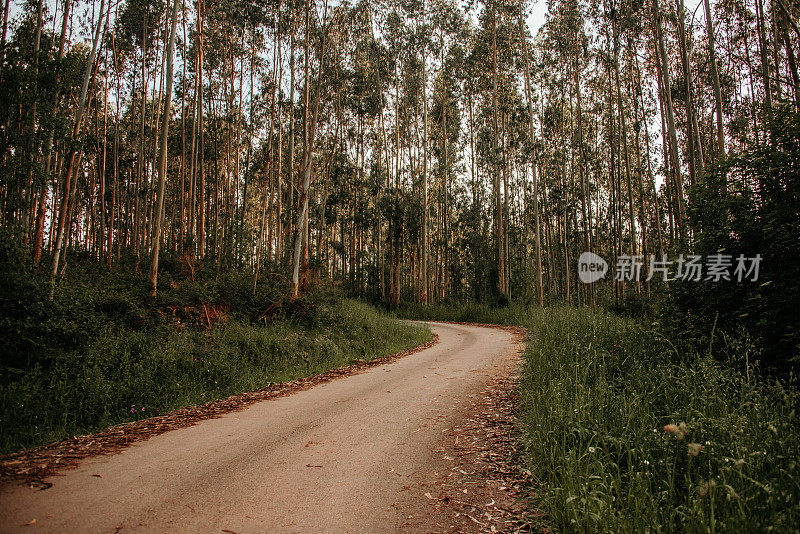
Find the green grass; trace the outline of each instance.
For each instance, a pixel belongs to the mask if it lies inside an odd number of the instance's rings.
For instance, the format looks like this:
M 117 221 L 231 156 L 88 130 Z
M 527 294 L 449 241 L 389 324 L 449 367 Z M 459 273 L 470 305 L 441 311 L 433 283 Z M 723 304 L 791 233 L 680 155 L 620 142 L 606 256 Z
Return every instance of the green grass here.
M 60 352 L 57 358 L 47 360 L 46 366 L 36 365 L 0 383 L 0 452 L 6 453 L 102 429 L 114 424 L 153 416 L 174 409 L 260 388 L 270 383 L 287 381 L 347 365 L 357 359 L 367 360 L 396 352 L 428 341 L 432 335 L 427 329 L 406 325 L 364 304 L 349 299 L 322 303 L 315 309 L 313 321 L 272 320 L 267 324 L 252 323 L 235 319 L 215 325 L 207 332 L 197 328 L 176 329 L 174 325 L 164 324 L 153 329 L 134 330 L 108 325 L 79 350 Z
M 537 482 L 534 502 L 547 513 L 549 526 L 559 531 L 602 532 L 796 532 L 800 524 L 800 421 L 797 414 L 798 393 L 745 375 L 734 362 L 716 361 L 707 354 L 679 353 L 672 342 L 638 321 L 602 312 L 564 307 L 540 309 L 515 306 L 497 310 L 475 304 L 461 309 L 441 307 L 403 310 L 405 315 L 419 318 L 515 324 L 529 328 L 521 385 L 520 427 L 527 465 Z M 670 434 L 663 427 L 683 424 L 686 433 Z

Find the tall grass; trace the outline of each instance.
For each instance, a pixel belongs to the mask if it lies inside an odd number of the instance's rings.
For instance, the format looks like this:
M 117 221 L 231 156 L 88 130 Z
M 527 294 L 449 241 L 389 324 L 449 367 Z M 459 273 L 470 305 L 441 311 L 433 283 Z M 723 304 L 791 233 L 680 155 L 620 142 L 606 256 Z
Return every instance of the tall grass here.
M 194 328 L 177 329 L 165 325 L 155 330 L 138 331 L 111 327 L 95 336 L 84 350 L 65 353 L 45 367 L 39 365 L 0 384 L 0 452 L 5 453 L 104 428 L 114 424 L 147 417 L 185 406 L 216 399 L 343 366 L 357 359 L 367 360 L 396 352 L 427 341 L 432 334 L 426 329 L 403 324 L 365 304 L 345 300 L 321 305 L 310 324 L 281 319 L 258 325 L 235 320 L 217 324 L 208 332 Z
M 497 310 L 475 305 L 459 310 L 433 307 L 430 311 L 408 310 L 409 315 L 450 320 L 519 324 L 529 329 L 520 389 L 522 398 L 520 423 L 528 467 L 538 482 L 536 502 L 547 512 L 550 525 L 560 531 L 609 532 L 796 532 L 800 526 L 800 420 L 797 415 L 798 394 L 775 383 L 765 383 L 736 369 L 740 367 L 711 359 L 711 355 L 679 353 L 670 340 L 637 321 L 602 312 L 564 307 L 542 309 L 513 307 Z

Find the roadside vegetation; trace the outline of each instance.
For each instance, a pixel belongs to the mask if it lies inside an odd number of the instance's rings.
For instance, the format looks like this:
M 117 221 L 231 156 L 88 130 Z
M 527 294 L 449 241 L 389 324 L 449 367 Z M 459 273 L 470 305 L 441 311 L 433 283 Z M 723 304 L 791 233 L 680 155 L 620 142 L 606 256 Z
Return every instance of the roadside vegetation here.
M 78 261 L 72 268 L 75 275 L 63 283 L 52 302 L 47 298 L 47 278 L 26 270 L 25 263 L 12 264 L 20 255 L 6 250 L 0 281 L 0 337 L 3 341 L 0 371 L 0 453 L 6 453 L 101 429 L 119 423 L 154 416 L 177 408 L 208 401 L 344 366 L 357 359 L 366 360 L 397 352 L 429 340 L 430 331 L 400 323 L 366 304 L 346 299 L 329 289 L 320 289 L 294 301 L 286 299 L 287 287 L 280 279 L 261 284 L 253 296 L 253 278 L 242 272 L 198 271 L 194 281 L 176 276 L 155 300 L 149 296 L 147 276 L 124 272 L 111 273 L 96 264 Z
M 715 351 L 692 350 L 659 334 L 659 325 L 606 312 L 560 306 L 541 308 L 518 305 L 500 308 L 476 305 L 453 307 L 442 306 L 401 310 L 404 316 L 454 321 L 491 322 L 525 326 L 529 331 L 521 377 L 520 431 L 527 465 L 536 481 L 534 502 L 546 512 L 548 524 L 557 531 L 604 532 L 794 532 L 800 522 L 800 423 L 797 391 L 758 374 L 746 356 L 756 351 L 745 339 L 724 336 Z
M 530 330 L 523 380 L 522 430 L 531 470 L 543 485 L 542 504 L 557 529 L 601 531 L 790 530 L 800 524 L 797 401 L 800 340 L 800 79 L 798 72 L 800 2 L 794 0 L 675 2 L 549 0 L 542 23 L 532 27 L 532 0 L 328 2 L 6 0 L 0 50 L 0 243 L 0 454 L 399 350 L 430 336 L 344 296 L 389 304 L 398 316 L 520 325 Z M 715 281 L 677 274 L 686 256 L 732 262 Z M 581 284 L 576 263 L 584 251 L 596 254 L 611 266 L 605 280 Z M 619 259 L 642 260 L 641 280 L 612 280 Z M 759 276 L 735 277 L 738 257 L 760 259 Z M 672 264 L 669 283 L 648 276 L 655 261 Z

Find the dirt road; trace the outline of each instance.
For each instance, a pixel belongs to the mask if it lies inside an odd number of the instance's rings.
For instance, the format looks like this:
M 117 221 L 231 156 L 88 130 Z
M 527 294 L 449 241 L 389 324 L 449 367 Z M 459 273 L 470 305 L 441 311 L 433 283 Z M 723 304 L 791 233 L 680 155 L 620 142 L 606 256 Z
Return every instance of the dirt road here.
M 440 340 L 435 346 L 397 361 L 288 396 L 255 404 L 244 410 L 160 435 L 113 455 L 86 459 L 78 467 L 47 479 L 54 485 L 44 491 L 13 482 L 0 487 L 0 531 L 5 532 L 254 532 L 433 532 L 446 530 L 432 512 L 428 495 L 436 489 L 431 473 L 449 470 L 448 457 L 442 458 L 443 433 L 464 421 L 470 401 L 492 377 L 512 371 L 518 347 L 509 332 L 481 327 L 431 323 Z M 35 525 L 23 526 L 35 518 Z

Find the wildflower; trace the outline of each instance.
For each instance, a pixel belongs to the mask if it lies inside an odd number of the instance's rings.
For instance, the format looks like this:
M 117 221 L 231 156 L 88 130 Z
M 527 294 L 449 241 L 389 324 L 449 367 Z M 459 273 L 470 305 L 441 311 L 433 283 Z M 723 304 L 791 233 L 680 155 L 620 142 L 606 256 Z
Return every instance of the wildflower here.
M 592 446 L 591 445 L 588 449 L 589 453 L 594 453 L 596 450 L 596 448 Z
M 688 446 L 688 455 L 694 457 L 698 456 L 703 447 L 703 446 L 697 443 L 689 443 Z
M 675 436 L 677 440 L 682 440 L 687 432 L 686 423 L 682 422 L 678 425 L 672 424 L 668 424 L 663 427 L 663 430 L 667 433 Z
M 697 492 L 700 497 L 706 497 L 712 489 L 716 486 L 716 482 L 713 480 L 709 480 L 697 487 Z

